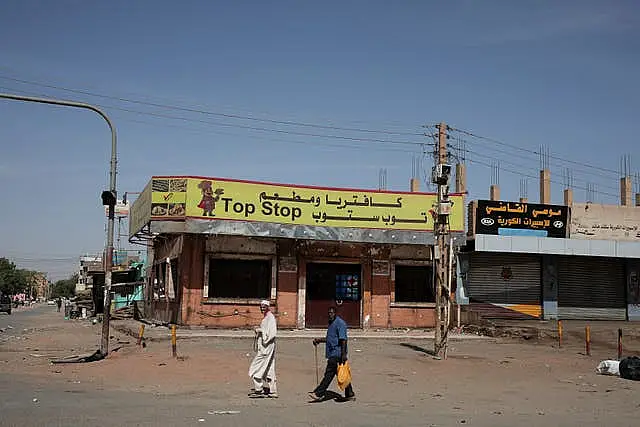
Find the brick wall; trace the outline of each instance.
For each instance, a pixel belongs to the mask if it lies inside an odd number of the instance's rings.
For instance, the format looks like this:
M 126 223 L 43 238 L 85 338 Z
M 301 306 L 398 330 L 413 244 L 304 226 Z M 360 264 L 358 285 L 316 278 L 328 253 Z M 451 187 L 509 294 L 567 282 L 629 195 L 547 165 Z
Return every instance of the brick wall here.
M 229 236 L 222 239 L 186 233 L 183 238 L 180 260 L 179 324 L 226 328 L 237 327 L 256 327 L 262 318 L 257 301 L 208 302 L 203 296 L 205 261 L 208 252 L 227 252 L 233 249 L 233 253 L 274 251 L 273 257 L 277 262 L 275 299 L 270 302 L 280 328 L 296 328 L 299 324 L 300 316 L 304 319 L 305 313 L 298 313 L 298 288 L 305 279 L 307 261 L 346 261 L 360 263 L 362 267 L 362 327 L 375 328 L 433 327 L 435 321 L 433 307 L 409 307 L 393 304 L 394 291 L 392 258 L 425 259 L 425 248 L 392 248 L 381 246 L 350 244 L 334 242 L 315 242 L 309 241 L 297 242 L 289 240 L 269 241 Z

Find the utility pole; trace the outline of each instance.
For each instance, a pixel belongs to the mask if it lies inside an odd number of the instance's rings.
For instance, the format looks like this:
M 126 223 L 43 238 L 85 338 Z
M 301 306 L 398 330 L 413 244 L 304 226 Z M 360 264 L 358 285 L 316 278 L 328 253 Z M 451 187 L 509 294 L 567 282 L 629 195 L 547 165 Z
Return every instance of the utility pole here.
M 104 263 L 105 268 L 104 303 L 104 315 L 101 340 L 100 351 L 104 358 L 108 353 L 109 340 L 112 270 L 112 263 L 114 236 L 114 220 L 115 204 L 117 199 L 116 184 L 117 160 L 117 139 L 115 127 L 107 115 L 100 109 L 90 104 L 70 101 L 10 94 L 0 93 L 0 99 L 4 99 L 70 107 L 92 110 L 99 115 L 105 120 L 111 131 L 111 151 L 109 181 L 109 191 L 103 191 L 101 197 L 104 205 L 108 207 L 108 224 L 106 250 L 106 259 Z
M 437 150 L 435 158 L 436 164 L 433 169 L 432 181 L 438 188 L 434 231 L 436 244 L 434 248 L 435 285 L 436 325 L 434 347 L 435 356 L 439 357 L 441 353 L 443 358 L 447 358 L 447 347 L 449 320 L 450 298 L 450 292 L 448 268 L 450 260 L 447 242 L 448 228 L 451 205 L 449 198 L 449 183 L 451 172 L 451 167 L 448 163 L 447 148 L 447 124 L 442 122 L 435 126 L 438 130 L 438 139 Z

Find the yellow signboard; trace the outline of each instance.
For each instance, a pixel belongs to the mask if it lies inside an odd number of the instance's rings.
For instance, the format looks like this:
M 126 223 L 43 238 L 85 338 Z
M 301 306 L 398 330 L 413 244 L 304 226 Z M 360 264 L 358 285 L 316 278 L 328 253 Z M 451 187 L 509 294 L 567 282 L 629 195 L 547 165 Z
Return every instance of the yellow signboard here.
M 429 231 L 433 230 L 436 195 L 423 193 L 371 191 L 284 185 L 211 178 L 181 177 L 154 177 L 152 181 L 152 199 L 151 216 L 155 219 L 178 219 L 191 218 L 266 222 L 293 225 Z M 452 231 L 463 231 L 463 195 L 453 195 L 449 197 L 453 204 L 450 217 L 450 227 Z

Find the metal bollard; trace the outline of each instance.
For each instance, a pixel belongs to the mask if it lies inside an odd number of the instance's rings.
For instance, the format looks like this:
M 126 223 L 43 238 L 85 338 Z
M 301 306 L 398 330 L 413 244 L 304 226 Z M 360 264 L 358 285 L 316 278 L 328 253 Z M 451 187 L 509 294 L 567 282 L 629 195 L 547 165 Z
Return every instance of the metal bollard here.
M 618 359 L 619 361 L 622 357 L 623 348 L 622 347 L 622 329 L 618 329 Z
M 172 350 L 172 354 L 175 359 L 177 356 L 177 340 L 176 329 L 176 325 L 172 325 L 171 336 Z
M 591 334 L 590 325 L 585 326 L 585 340 L 586 354 L 587 356 L 591 356 Z
M 140 346 L 142 342 L 144 333 L 145 325 L 143 324 L 140 326 L 138 339 L 137 341 L 137 345 Z
M 563 335 L 563 331 L 562 320 L 558 320 L 557 324 L 558 332 L 558 343 L 560 349 L 562 347 Z

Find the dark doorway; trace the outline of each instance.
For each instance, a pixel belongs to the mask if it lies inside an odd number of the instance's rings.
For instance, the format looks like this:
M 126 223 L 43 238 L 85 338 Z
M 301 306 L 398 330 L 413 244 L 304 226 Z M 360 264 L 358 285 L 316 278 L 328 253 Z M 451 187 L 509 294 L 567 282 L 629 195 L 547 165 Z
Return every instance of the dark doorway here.
M 308 263 L 306 275 L 306 302 L 305 323 L 307 327 L 327 327 L 327 313 L 329 306 L 336 306 L 338 315 L 351 327 L 359 328 L 361 324 L 361 302 L 362 276 L 360 264 L 314 263 Z

